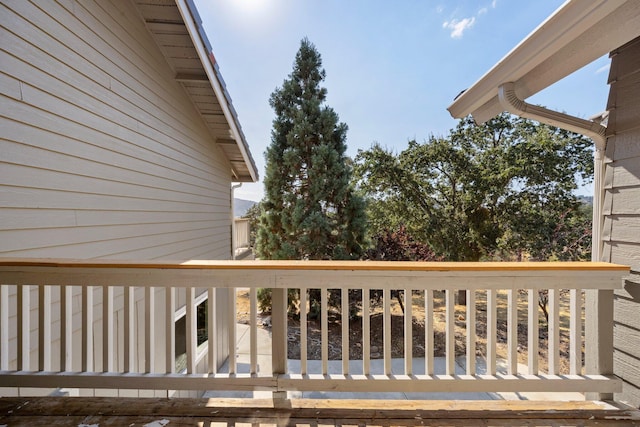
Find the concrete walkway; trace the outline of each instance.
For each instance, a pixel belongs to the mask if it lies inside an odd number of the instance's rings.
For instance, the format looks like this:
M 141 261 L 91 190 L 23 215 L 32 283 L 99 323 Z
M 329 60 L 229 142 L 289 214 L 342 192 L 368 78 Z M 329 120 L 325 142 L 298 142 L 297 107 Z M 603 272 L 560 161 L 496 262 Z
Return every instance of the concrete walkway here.
M 585 401 L 583 393 L 545 393 L 537 392 L 515 393 L 510 392 L 492 393 L 481 393 L 477 392 L 463 393 L 420 393 L 398 392 L 380 393 L 326 392 L 295 392 L 288 392 L 288 398 L 341 399 L 382 399 L 435 400 L 521 400 L 554 401 Z M 250 330 L 248 325 L 237 324 L 237 349 L 236 360 L 238 373 L 248 373 L 250 369 Z M 271 339 L 270 332 L 258 327 L 258 373 L 271 373 Z M 216 392 L 206 392 L 205 397 L 271 398 L 271 392 Z M 342 374 L 342 360 L 329 360 L 328 365 L 328 374 Z M 321 374 L 321 360 L 307 360 L 307 371 L 311 374 Z M 444 357 L 435 357 L 434 362 L 435 374 L 445 374 L 446 361 Z M 383 359 L 371 359 L 370 368 L 372 374 L 383 374 Z M 425 365 L 424 358 L 413 358 L 414 374 L 420 375 L 425 373 Z M 392 359 L 392 374 L 404 374 L 404 359 Z M 351 374 L 362 374 L 362 360 L 351 360 L 349 366 Z M 466 370 L 465 357 L 456 358 L 455 374 L 464 374 Z M 288 372 L 300 373 L 300 360 L 288 360 Z M 478 358 L 476 364 L 478 373 L 486 372 L 486 366 L 483 358 Z M 498 370 L 506 371 L 506 361 L 500 360 Z M 221 372 L 228 372 L 228 363 L 221 368 Z M 519 371 L 526 372 L 526 366 L 519 364 Z

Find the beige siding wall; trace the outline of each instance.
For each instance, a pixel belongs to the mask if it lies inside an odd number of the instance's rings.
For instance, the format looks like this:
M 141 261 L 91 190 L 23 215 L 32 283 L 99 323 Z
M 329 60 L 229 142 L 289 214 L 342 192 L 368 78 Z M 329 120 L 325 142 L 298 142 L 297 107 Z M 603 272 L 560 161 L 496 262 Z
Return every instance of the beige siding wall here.
M 132 259 L 229 259 L 231 255 L 230 166 L 149 34 L 135 7 L 126 0 L 75 1 L 71 0 L 43 1 L 3 0 L 0 5 L 0 240 L 0 257 L 54 257 Z M 122 363 L 122 310 L 114 316 L 119 337 L 116 341 L 117 365 Z M 101 335 L 101 291 L 95 290 L 95 338 Z M 80 298 L 74 294 L 74 324 L 79 325 Z M 52 331 L 54 340 L 59 338 L 59 320 L 54 320 Z M 165 336 L 157 329 L 157 342 L 162 349 Z M 101 349 L 95 348 L 96 364 L 101 367 Z M 158 307 L 163 308 L 163 292 L 158 292 Z M 15 313 L 11 313 L 11 331 L 15 332 Z M 116 290 L 116 306 L 122 300 L 121 291 Z M 17 348 L 14 333 L 9 346 Z M 80 336 L 78 330 L 73 340 L 79 344 Z M 54 293 L 54 305 L 58 305 L 59 297 Z M 37 327 L 37 317 L 30 324 Z
M 2 26 L 0 126 L 2 130 L 0 144 L 0 256 L 102 258 L 226 259 L 230 257 L 230 167 L 145 28 L 135 8 L 125 0 L 93 2 L 41 2 L 13 1 L 3 2 L 0 12 Z
M 610 116 L 608 127 L 607 156 L 605 183 L 603 243 L 603 256 L 605 261 L 630 265 L 633 273 L 625 280 L 624 289 L 616 292 L 614 311 L 614 372 L 624 380 L 623 393 L 615 396 L 617 400 L 623 400 L 640 407 L 640 38 L 612 53 L 612 64 L 609 78 L 610 86 L 610 94 L 608 105 Z

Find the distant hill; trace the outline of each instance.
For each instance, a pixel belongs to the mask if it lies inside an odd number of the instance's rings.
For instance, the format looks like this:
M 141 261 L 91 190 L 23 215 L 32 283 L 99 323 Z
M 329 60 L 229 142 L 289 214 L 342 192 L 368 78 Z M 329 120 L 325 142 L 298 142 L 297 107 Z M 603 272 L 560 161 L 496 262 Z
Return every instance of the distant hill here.
M 579 197 L 578 195 L 578 200 L 585 204 L 589 205 L 593 205 L 593 196 L 588 196 L 580 195 Z
M 244 216 L 249 209 L 256 204 L 258 203 L 256 202 L 242 199 L 234 198 L 234 216 L 236 217 L 240 217 Z

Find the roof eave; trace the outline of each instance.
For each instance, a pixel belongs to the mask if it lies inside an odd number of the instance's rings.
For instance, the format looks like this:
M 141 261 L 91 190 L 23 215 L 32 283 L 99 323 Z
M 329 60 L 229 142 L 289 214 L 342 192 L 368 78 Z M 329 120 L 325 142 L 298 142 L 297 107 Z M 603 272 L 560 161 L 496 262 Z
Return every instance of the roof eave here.
M 498 101 L 498 86 L 513 81 L 518 97 L 525 99 L 563 78 L 616 48 L 640 35 L 640 3 L 635 0 L 569 0 L 539 26 L 473 85 L 458 96 L 447 109 L 454 118 L 461 118 L 471 114 L 477 122 L 482 123 L 505 110 Z
M 222 108 L 224 116 L 229 124 L 233 138 L 237 145 L 240 154 L 246 166 L 249 175 L 239 175 L 234 176 L 233 181 L 240 182 L 258 182 L 259 176 L 255 162 L 250 152 L 249 147 L 241 127 L 235 110 L 231 101 L 230 96 L 226 90 L 224 82 L 216 64 L 210 44 L 202 26 L 202 22 L 195 6 L 192 0 L 176 0 L 176 4 L 189 34 L 193 42 L 203 67 Z

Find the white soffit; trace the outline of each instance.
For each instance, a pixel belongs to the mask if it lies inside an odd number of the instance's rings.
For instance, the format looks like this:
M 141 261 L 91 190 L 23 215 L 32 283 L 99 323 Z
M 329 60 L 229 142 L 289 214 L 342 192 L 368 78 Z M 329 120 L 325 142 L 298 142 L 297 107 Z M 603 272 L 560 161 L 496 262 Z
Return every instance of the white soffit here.
M 515 92 L 521 100 L 531 96 L 622 45 L 640 36 L 640 0 L 569 0 L 548 18 L 471 87 L 458 96 L 448 108 L 453 118 L 461 118 L 471 114 L 478 123 L 482 123 L 505 110 L 498 101 L 498 87 L 504 83 L 511 82 L 515 83 Z

